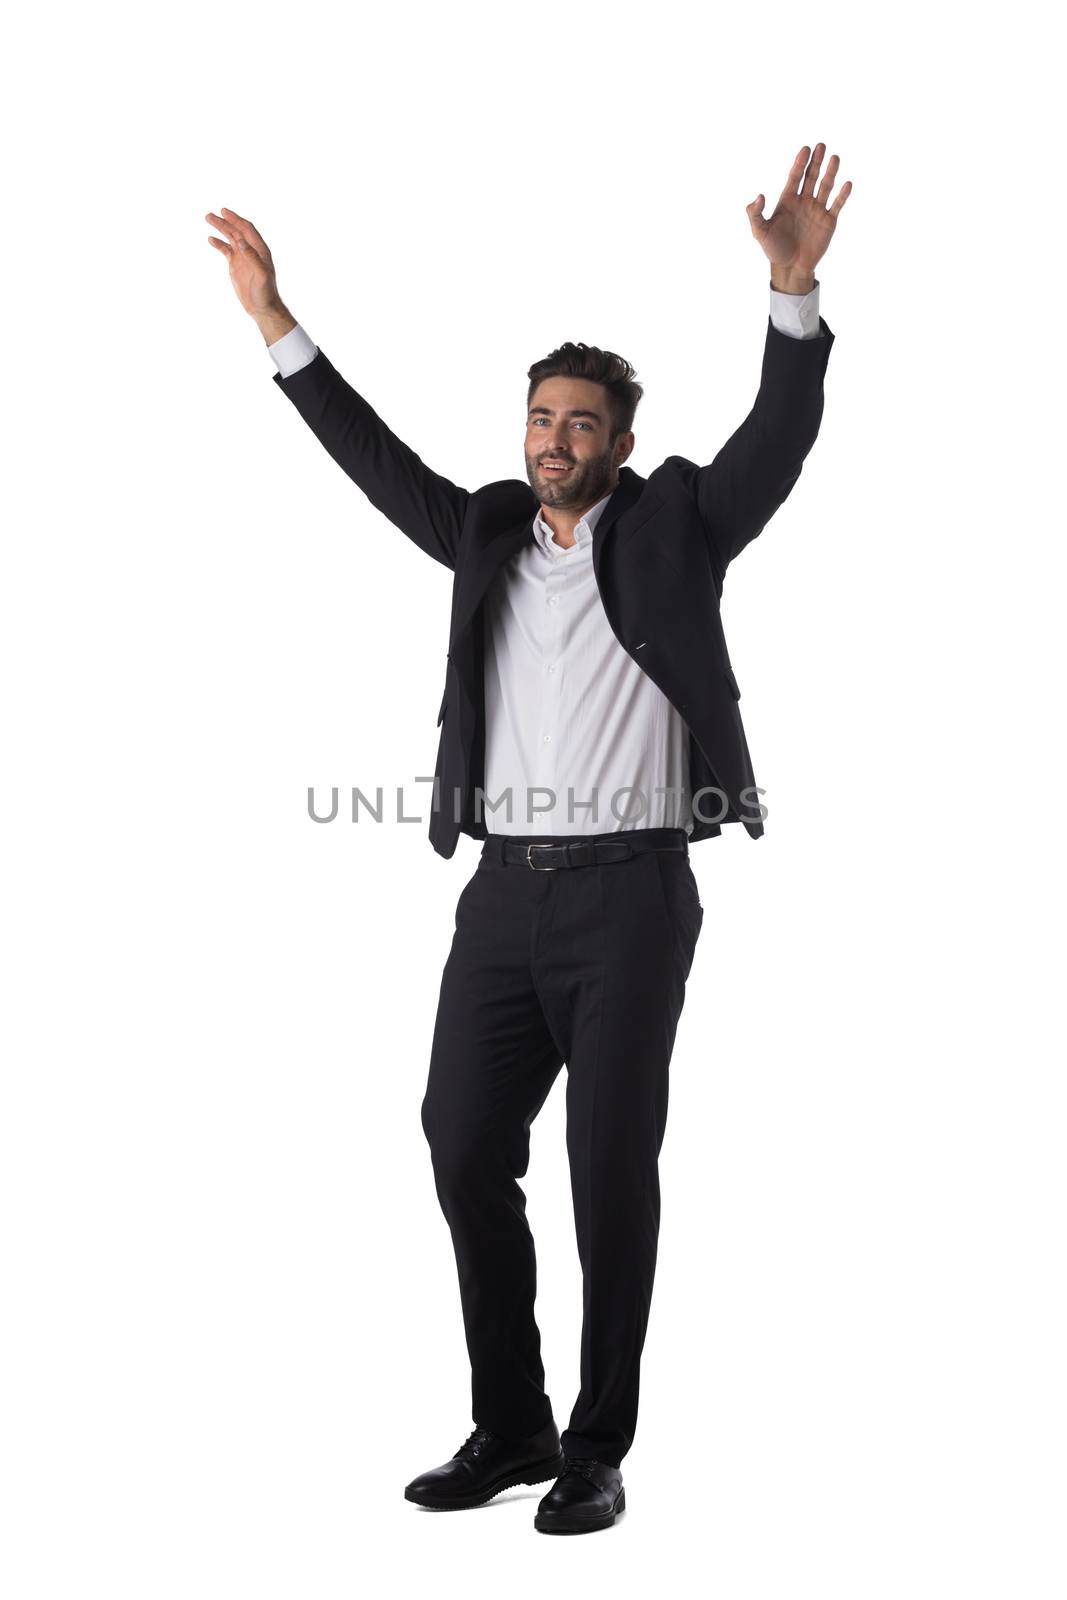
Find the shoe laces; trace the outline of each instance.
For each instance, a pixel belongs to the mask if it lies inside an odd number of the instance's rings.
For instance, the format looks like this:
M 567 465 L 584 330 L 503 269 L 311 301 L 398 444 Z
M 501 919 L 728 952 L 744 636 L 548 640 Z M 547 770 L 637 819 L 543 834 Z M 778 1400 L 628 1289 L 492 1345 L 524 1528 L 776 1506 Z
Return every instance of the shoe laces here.
M 595 1458 L 582 1458 L 565 1456 L 564 1475 L 569 1472 L 575 1472 L 585 1477 L 587 1481 L 594 1482 L 591 1472 L 592 1467 L 596 1464 Z
M 478 1426 L 472 1432 L 468 1438 L 455 1454 L 455 1458 L 461 1458 L 474 1459 L 485 1443 L 494 1436 L 491 1431 L 484 1427 Z

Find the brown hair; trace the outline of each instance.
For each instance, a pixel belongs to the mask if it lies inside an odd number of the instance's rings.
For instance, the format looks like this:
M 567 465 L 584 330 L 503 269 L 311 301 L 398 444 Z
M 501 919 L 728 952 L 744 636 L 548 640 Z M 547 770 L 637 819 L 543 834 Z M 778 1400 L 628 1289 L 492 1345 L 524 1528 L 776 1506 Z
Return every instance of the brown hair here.
M 546 378 L 557 376 L 575 377 L 600 384 L 606 389 L 611 417 L 610 437 L 612 441 L 620 434 L 631 431 L 637 406 L 643 394 L 643 386 L 635 380 L 635 370 L 631 364 L 616 353 L 581 343 L 566 342 L 545 357 L 534 363 L 527 372 L 530 382 L 527 399 L 527 410 L 531 404 L 538 384 Z

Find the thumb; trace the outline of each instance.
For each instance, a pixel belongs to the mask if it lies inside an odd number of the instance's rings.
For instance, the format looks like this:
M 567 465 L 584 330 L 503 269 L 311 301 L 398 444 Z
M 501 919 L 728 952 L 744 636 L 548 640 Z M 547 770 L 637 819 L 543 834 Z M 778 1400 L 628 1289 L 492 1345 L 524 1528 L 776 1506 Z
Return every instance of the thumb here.
M 757 236 L 763 232 L 767 225 L 762 215 L 762 210 L 766 199 L 761 192 L 756 198 L 746 209 L 752 232 Z

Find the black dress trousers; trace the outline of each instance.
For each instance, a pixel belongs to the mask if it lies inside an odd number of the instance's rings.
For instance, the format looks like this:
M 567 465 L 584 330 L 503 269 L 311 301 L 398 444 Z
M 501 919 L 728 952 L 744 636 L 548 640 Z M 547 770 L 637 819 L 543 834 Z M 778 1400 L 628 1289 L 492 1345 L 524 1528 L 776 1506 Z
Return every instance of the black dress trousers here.
M 472 1421 L 512 1439 L 537 1433 L 552 1417 L 534 1312 L 536 1280 L 535 1250 L 519 1181 L 529 1169 L 530 1129 L 563 1063 L 567 1063 L 566 1135 L 583 1294 L 580 1391 L 561 1441 L 564 1452 L 620 1465 L 634 1438 L 638 1405 L 639 1367 L 650 1308 L 660 1217 L 658 1162 L 668 1107 L 668 1067 L 703 914 L 687 851 L 648 850 L 618 862 L 545 870 L 501 860 L 501 835 L 485 840 L 481 859 L 457 901 L 453 941 L 442 976 L 422 1122 L 430 1147 L 435 1186 L 454 1244 L 472 1383 Z M 684 830 L 655 828 L 646 839 L 685 841 Z M 546 835 L 530 835 L 521 842 L 559 842 Z M 619 841 L 619 832 L 594 837 Z

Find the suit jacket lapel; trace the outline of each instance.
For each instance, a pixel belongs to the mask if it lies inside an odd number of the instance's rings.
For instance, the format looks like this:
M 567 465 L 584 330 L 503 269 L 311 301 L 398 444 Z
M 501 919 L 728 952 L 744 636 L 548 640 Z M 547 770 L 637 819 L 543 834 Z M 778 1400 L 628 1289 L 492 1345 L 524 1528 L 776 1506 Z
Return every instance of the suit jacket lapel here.
M 646 482 L 625 465 L 620 468 L 619 483 L 600 516 L 594 529 L 593 538 L 593 562 L 594 570 L 599 586 L 600 570 L 609 531 L 622 513 L 630 509 L 640 496 Z

